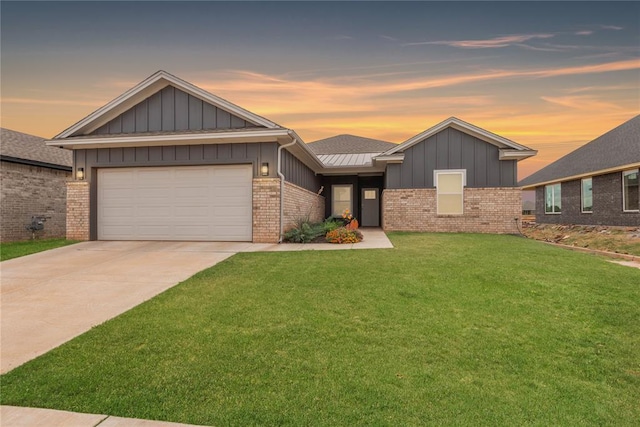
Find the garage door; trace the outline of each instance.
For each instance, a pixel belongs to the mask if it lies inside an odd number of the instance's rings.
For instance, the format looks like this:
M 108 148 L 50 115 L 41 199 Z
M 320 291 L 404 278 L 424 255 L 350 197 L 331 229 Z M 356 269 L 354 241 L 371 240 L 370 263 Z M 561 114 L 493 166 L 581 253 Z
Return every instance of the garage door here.
M 98 169 L 98 240 L 188 240 L 211 241 L 252 241 L 252 169 L 251 165 L 159 167 Z

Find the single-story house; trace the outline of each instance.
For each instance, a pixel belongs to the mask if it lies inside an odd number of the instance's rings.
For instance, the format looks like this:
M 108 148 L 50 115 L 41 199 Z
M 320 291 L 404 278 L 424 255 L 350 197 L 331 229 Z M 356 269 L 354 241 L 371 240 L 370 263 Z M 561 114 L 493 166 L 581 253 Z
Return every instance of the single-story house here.
M 556 161 L 519 182 L 524 190 L 536 190 L 536 207 L 535 214 L 537 223 L 620 226 L 640 226 L 640 114 Z
M 48 144 L 74 150 L 74 180 L 68 183 L 67 233 L 69 238 L 91 240 L 189 240 L 277 242 L 295 219 L 306 216 L 316 221 L 348 209 L 366 226 L 381 226 L 386 230 L 459 231 L 467 232 L 517 233 L 516 220 L 521 216 L 521 196 L 517 181 L 517 161 L 535 155 L 533 150 L 453 117 L 442 122 L 400 144 L 342 135 L 306 145 L 297 133 L 201 89 L 164 71 L 159 71 L 53 138 Z
M 32 216 L 46 218 L 43 229 L 37 232 L 36 236 L 45 238 L 66 237 L 66 182 L 71 178 L 72 164 L 72 151 L 48 146 L 43 138 L 3 128 L 1 128 L 0 170 L 0 240 L 4 242 L 32 239 L 32 232 L 25 227 L 32 222 Z

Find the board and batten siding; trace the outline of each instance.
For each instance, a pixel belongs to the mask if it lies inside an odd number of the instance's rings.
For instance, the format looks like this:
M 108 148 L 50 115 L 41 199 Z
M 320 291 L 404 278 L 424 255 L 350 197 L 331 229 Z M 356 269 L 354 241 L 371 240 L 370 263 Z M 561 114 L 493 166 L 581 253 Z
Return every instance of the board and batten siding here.
M 499 152 L 498 147 L 467 134 L 452 128 L 448 128 L 410 147 L 404 151 L 404 161 L 400 164 L 388 164 L 386 174 L 386 188 L 397 189 L 422 188 L 434 188 L 433 171 L 443 169 L 465 169 L 467 174 L 467 187 L 475 188 L 496 187 L 517 187 L 517 160 L 499 160 Z
M 252 164 L 253 177 L 259 177 L 261 163 L 267 162 L 271 165 L 276 165 L 277 148 L 278 144 L 274 142 L 246 143 L 201 145 L 135 147 L 82 149 L 74 150 L 74 164 L 76 168 L 82 167 L 85 171 L 85 178 L 90 184 L 90 240 L 97 240 L 97 170 L 101 168 L 133 167 L 213 165 L 238 164 Z M 270 168 L 269 178 L 277 178 L 277 172 L 275 166 Z
M 149 97 L 94 131 L 90 135 L 156 132 L 165 131 L 231 129 L 264 127 L 246 121 L 221 109 L 172 86 L 168 86 Z
M 286 181 L 313 192 L 316 193 L 319 191 L 321 184 L 321 178 L 315 174 L 313 170 L 311 169 L 296 157 L 285 149 L 282 152 L 282 171 Z

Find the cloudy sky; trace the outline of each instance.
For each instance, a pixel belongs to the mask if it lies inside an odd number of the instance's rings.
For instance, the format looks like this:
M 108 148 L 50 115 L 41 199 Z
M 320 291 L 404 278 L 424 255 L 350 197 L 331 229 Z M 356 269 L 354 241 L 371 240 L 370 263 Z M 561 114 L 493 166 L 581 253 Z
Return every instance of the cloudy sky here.
M 55 135 L 161 68 L 297 132 L 307 142 L 341 133 L 350 133 L 399 143 L 452 115 L 540 151 L 538 156 L 520 163 L 521 178 L 640 113 L 640 2 L 340 2 L 1 2 L 1 122 L 4 127 L 45 137 Z

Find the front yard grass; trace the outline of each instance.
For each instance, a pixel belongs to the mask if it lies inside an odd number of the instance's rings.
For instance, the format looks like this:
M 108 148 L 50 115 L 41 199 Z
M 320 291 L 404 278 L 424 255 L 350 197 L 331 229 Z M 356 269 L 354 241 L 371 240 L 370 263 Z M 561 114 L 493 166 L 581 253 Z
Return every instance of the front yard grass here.
M 398 234 L 390 236 L 397 249 L 239 254 L 195 276 L 151 300 L 1 377 L 1 404 L 43 407 L 83 412 L 211 425 L 636 425 L 640 416 L 640 270 L 609 263 L 595 256 L 572 252 L 518 237 L 462 234 Z
M 15 258 L 64 246 L 76 243 L 78 242 L 74 240 L 58 239 L 45 239 L 41 240 L 31 240 L 14 242 L 0 243 L 0 261 L 4 261 Z

